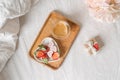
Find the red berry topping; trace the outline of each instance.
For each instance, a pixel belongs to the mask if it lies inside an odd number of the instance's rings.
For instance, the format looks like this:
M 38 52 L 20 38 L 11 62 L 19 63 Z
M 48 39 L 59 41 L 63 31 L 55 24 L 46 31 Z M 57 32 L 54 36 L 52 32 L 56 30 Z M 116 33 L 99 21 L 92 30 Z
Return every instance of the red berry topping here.
M 37 58 L 41 58 L 42 59 L 47 58 L 47 54 L 40 50 L 40 51 L 37 52 L 36 55 Z
M 96 43 L 92 46 L 98 51 L 99 49 L 99 45 L 100 44 Z
M 52 56 L 53 61 L 54 60 L 57 60 L 59 57 L 60 56 L 58 52 L 54 52 Z

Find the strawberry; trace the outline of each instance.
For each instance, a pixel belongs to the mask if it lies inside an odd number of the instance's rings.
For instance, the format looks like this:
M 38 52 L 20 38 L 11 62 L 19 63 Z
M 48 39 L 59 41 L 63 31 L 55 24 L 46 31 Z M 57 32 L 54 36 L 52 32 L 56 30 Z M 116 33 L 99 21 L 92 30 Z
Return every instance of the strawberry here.
M 54 52 L 52 56 L 52 58 L 53 60 L 57 60 L 60 56 L 58 52 Z
M 36 54 L 37 59 L 38 58 L 41 58 L 44 54 L 40 49 Z
M 47 58 L 46 52 L 45 54 L 42 50 L 39 50 L 36 54 L 37 59 L 38 58 L 42 58 L 41 59 Z
M 46 51 L 44 52 L 46 53 L 51 49 L 47 46 L 45 46 Z
M 46 53 L 42 56 L 41 55 L 41 59 L 46 59 L 48 57 Z
M 99 49 L 99 45 L 100 44 L 96 43 L 92 46 L 98 51 Z

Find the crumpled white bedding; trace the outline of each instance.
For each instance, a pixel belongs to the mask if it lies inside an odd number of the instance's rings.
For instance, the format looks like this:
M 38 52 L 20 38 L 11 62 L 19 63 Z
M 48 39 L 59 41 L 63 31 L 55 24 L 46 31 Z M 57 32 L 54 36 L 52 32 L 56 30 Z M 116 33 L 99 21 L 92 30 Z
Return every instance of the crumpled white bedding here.
M 16 47 L 16 43 L 18 38 L 17 34 L 18 36 L 20 26 L 19 21 L 19 16 L 21 16 L 28 12 L 32 6 L 33 5 L 38 1 L 40 0 L 0 0 L 0 73 L 1 71 L 4 67 L 9 58 L 14 54 Z
M 16 43 L 18 36 L 17 38 L 17 34 L 19 31 L 19 18 L 15 18 L 17 19 L 10 20 L 6 23 L 2 29 L 0 29 L 0 72 L 2 70 L 8 60 L 14 53 L 16 47 Z

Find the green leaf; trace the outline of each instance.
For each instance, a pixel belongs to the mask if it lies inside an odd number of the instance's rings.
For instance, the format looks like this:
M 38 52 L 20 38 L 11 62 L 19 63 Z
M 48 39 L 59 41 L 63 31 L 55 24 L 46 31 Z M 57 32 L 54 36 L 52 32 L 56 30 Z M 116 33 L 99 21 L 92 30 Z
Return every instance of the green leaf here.
M 42 44 L 37 46 L 40 48 L 43 48 L 45 46 Z
M 41 48 L 40 50 L 46 51 L 46 48 Z
M 37 52 L 35 50 L 34 54 L 36 55 Z
M 46 58 L 41 60 L 44 62 L 42 63 L 48 64 L 48 59 Z
M 59 53 L 62 51 L 58 50 L 58 54 Z
M 37 46 L 40 48 L 38 49 L 45 51 L 46 49 L 44 45 L 42 44 Z

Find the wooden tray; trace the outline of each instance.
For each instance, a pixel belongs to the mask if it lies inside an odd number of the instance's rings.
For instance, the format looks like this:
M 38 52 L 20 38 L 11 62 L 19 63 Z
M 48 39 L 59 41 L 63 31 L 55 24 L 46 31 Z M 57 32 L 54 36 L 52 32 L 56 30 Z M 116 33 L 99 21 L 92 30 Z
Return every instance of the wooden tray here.
M 75 39 L 79 31 L 80 27 L 78 25 L 66 18 L 62 15 L 59 13 L 55 11 L 53 11 L 49 16 L 46 21 L 38 35 L 31 48 L 29 52 L 29 55 L 34 59 L 33 55 L 34 51 L 35 51 L 42 40 L 46 37 L 51 37 L 57 42 L 60 49 L 61 54 L 60 56 L 60 60 L 55 62 L 51 62 L 47 64 L 43 64 L 53 69 L 58 69 L 60 67 L 68 53 L 70 49 L 72 44 L 73 44 L 73 42 Z M 51 28 L 55 25 L 53 24 L 57 21 L 59 21 L 62 20 L 66 21 L 70 24 L 71 30 L 70 34 L 67 38 L 63 40 L 59 40 L 54 38 L 51 33 Z

